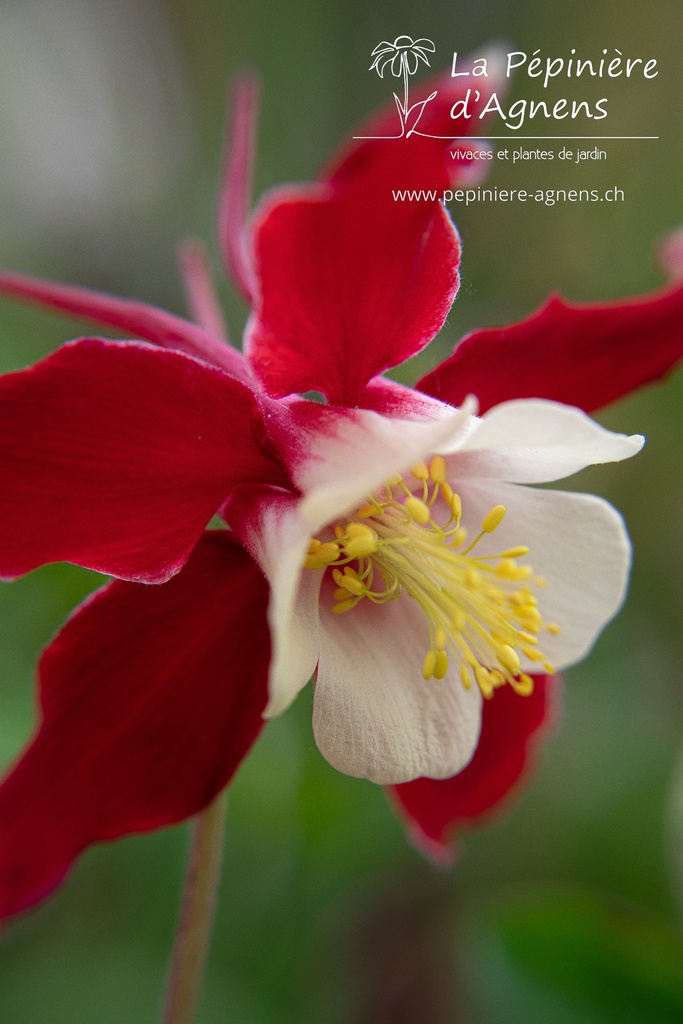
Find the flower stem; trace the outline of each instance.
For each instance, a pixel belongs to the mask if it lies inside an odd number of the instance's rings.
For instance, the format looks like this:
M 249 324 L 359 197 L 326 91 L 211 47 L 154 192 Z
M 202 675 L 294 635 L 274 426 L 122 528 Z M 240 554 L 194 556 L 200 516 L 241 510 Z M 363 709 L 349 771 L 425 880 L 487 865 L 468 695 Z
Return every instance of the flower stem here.
M 226 796 L 223 792 L 195 819 L 189 860 L 178 927 L 173 950 L 165 1004 L 161 1024 L 193 1024 L 203 983 L 205 965 L 213 922 L 221 864 L 225 816 Z

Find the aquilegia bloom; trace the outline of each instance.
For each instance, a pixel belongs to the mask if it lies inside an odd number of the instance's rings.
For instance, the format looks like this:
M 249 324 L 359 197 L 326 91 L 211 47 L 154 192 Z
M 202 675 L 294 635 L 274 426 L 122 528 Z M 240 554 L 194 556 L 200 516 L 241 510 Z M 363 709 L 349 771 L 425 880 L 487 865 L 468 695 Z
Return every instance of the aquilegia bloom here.
M 666 372 L 682 355 L 682 288 L 614 305 L 571 307 L 558 298 L 513 328 L 476 331 L 412 391 L 380 375 L 423 348 L 440 329 L 458 288 L 459 239 L 445 209 L 435 202 L 394 204 L 390 188 L 442 188 L 467 169 L 449 160 L 443 143 L 421 136 L 353 145 L 315 184 L 278 190 L 247 220 L 252 91 L 244 84 L 238 98 L 233 146 L 221 202 L 219 233 L 224 256 L 252 308 L 243 356 L 222 341 L 202 270 L 189 270 L 189 283 L 200 327 L 146 306 L 8 274 L 0 275 L 0 291 L 118 328 L 136 341 L 80 338 L 30 368 L 0 379 L 0 572 L 11 578 L 52 560 L 69 560 L 115 577 L 76 611 L 45 652 L 39 665 L 41 721 L 37 733 L 0 787 L 0 914 L 6 917 L 38 901 L 57 885 L 81 851 L 94 842 L 173 823 L 200 811 L 230 779 L 268 716 L 282 712 L 315 671 L 314 731 L 322 753 L 340 770 L 390 785 L 416 839 L 442 856 L 453 824 L 476 817 L 502 797 L 523 771 L 529 739 L 546 721 L 549 675 L 582 656 L 623 599 L 630 547 L 619 514 L 597 497 L 528 486 L 559 479 L 589 464 L 628 458 L 642 441 L 608 432 L 585 413 Z M 425 113 L 425 133 L 444 134 L 465 128 L 448 117 L 459 87 L 445 76 Z M 230 529 L 204 531 L 217 510 Z M 326 405 L 299 396 L 312 389 L 325 396 Z

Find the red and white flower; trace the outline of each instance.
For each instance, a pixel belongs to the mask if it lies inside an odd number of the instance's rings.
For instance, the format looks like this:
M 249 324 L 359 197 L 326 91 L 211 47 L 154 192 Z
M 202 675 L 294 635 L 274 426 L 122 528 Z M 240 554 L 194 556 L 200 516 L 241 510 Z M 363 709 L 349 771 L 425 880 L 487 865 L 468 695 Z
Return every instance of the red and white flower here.
M 557 299 L 513 328 L 475 332 L 412 391 L 381 375 L 425 346 L 441 327 L 457 290 L 458 237 L 443 206 L 429 203 L 395 204 L 391 187 L 445 187 L 460 171 L 437 140 L 420 137 L 356 144 L 316 184 L 275 191 L 249 221 L 246 215 L 253 90 L 245 84 L 238 98 L 236 135 L 222 195 L 218 232 L 226 260 L 252 307 L 243 356 L 224 343 L 202 264 L 188 251 L 185 264 L 198 326 L 144 305 L 1 273 L 0 291 L 114 327 L 138 340 L 78 339 L 32 367 L 0 379 L 0 572 L 9 579 L 50 561 L 67 560 L 115 577 L 76 611 L 45 652 L 39 666 L 41 719 L 36 734 L 0 787 L 0 914 L 6 917 L 36 902 L 56 886 L 81 851 L 91 843 L 162 826 L 197 813 L 226 785 L 269 715 L 281 713 L 316 671 L 314 729 L 321 751 L 341 771 L 390 784 L 415 837 L 442 856 L 453 824 L 474 818 L 501 799 L 523 771 L 530 739 L 546 721 L 550 675 L 583 655 L 623 599 L 629 564 L 629 543 L 619 515 L 600 498 L 528 486 L 559 479 L 589 464 L 628 458 L 642 440 L 609 433 L 585 413 L 666 372 L 682 355 L 683 288 L 613 305 L 574 307 Z M 461 128 L 447 117 L 459 88 L 444 76 L 426 114 L 438 135 Z M 204 531 L 218 510 L 230 529 Z M 326 397 L 324 405 L 300 396 L 313 389 Z

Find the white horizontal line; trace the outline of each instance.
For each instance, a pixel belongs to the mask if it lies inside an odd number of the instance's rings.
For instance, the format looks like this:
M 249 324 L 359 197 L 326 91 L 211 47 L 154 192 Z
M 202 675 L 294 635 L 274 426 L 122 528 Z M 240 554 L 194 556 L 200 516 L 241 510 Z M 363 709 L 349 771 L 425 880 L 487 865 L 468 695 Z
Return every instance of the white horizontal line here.
M 611 140 L 636 140 L 659 139 L 659 136 L 494 136 L 490 135 L 488 136 L 459 136 L 453 137 L 454 139 L 499 140 L 513 140 L 518 139 L 533 140 L 592 140 L 596 141 Z
M 463 136 L 422 136 L 454 141 L 461 140 L 504 140 L 509 141 L 522 140 L 591 140 L 595 141 L 616 140 L 658 140 L 660 136 L 540 136 L 514 136 L 510 135 L 502 136 L 485 135 L 481 136 L 467 135 Z M 395 137 L 381 137 L 353 136 L 355 140 L 389 141 Z M 413 133 L 419 135 L 421 133 Z

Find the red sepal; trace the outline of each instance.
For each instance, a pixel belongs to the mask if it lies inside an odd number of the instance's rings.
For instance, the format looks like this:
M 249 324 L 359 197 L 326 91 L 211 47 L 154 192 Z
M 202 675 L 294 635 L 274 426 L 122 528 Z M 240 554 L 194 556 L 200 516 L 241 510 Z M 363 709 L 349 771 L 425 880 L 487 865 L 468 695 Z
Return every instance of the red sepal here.
M 10 298 L 112 328 L 129 337 L 140 339 L 161 347 L 181 351 L 220 367 L 239 379 L 252 380 L 249 368 L 241 353 L 200 327 L 172 314 L 145 303 L 119 298 L 85 288 L 71 286 L 0 270 L 0 293 Z
M 464 770 L 454 777 L 444 780 L 422 779 L 392 787 L 390 792 L 412 842 L 431 859 L 438 863 L 449 865 L 455 857 L 451 843 L 454 833 L 497 809 L 518 783 L 527 770 L 539 737 L 553 724 L 558 677 L 534 676 L 534 691 L 529 697 L 520 697 L 508 686 L 500 688 L 492 699 L 484 702 L 481 737 L 473 758 Z
M 225 161 L 219 196 L 217 223 L 218 242 L 224 265 L 247 302 L 252 303 L 259 292 L 255 276 L 249 228 L 249 215 L 256 144 L 259 89 L 257 80 L 248 73 L 242 73 L 236 80 L 231 101 L 231 127 L 227 140 Z
M 472 144 L 455 147 L 448 140 L 482 127 L 477 117 L 500 78 L 492 62 L 490 77 L 481 81 L 477 100 L 468 106 L 470 117 L 450 117 L 454 104 L 468 93 L 462 79 L 443 74 L 415 89 L 412 115 L 403 136 L 395 104 L 391 103 L 357 132 L 374 138 L 357 138 L 321 173 L 322 184 L 281 190 L 273 194 L 254 219 L 254 248 L 261 295 L 255 297 L 255 313 L 247 331 L 245 352 L 267 391 L 275 397 L 312 390 L 323 392 L 333 405 L 355 406 L 370 378 L 418 353 L 440 330 L 458 289 L 459 238 L 444 209 L 438 205 L 444 189 L 458 180 L 470 180 L 484 163 L 464 159 Z M 405 190 L 427 189 L 422 198 L 397 195 Z
M 477 330 L 461 341 L 452 356 L 418 382 L 417 389 L 458 407 L 468 393 L 478 397 L 481 412 L 511 398 L 541 398 L 559 401 L 591 412 L 614 401 L 642 385 L 664 376 L 683 356 L 683 286 L 619 302 L 577 305 L 555 296 L 525 320 L 509 327 Z
M 321 185 L 279 194 L 257 218 L 255 242 L 262 297 L 247 332 L 245 351 L 267 391 L 274 396 L 316 390 L 324 393 L 333 405 L 355 406 L 369 379 L 415 354 L 433 338 L 445 320 L 458 287 L 459 242 L 454 228 L 444 208 L 422 203 L 397 203 L 392 200 L 388 182 L 380 194 L 369 186 L 335 190 Z
M 260 732 L 266 699 L 270 642 L 266 620 L 267 586 L 259 570 L 226 530 L 205 534 L 181 573 L 161 587 L 115 581 L 87 599 L 45 651 L 39 667 L 42 721 L 35 737 L 0 788 L 0 918 L 12 915 L 43 898 L 59 883 L 82 850 L 92 843 L 176 823 L 200 811 L 226 784 Z
M 0 574 L 11 578 L 51 561 L 69 561 L 122 578 L 158 583 L 178 571 L 209 520 L 236 483 L 264 480 L 276 483 L 283 472 L 260 448 L 263 426 L 257 400 L 247 387 L 218 369 L 177 352 L 165 351 L 143 343 L 83 339 L 67 344 L 35 366 L 0 378 Z

